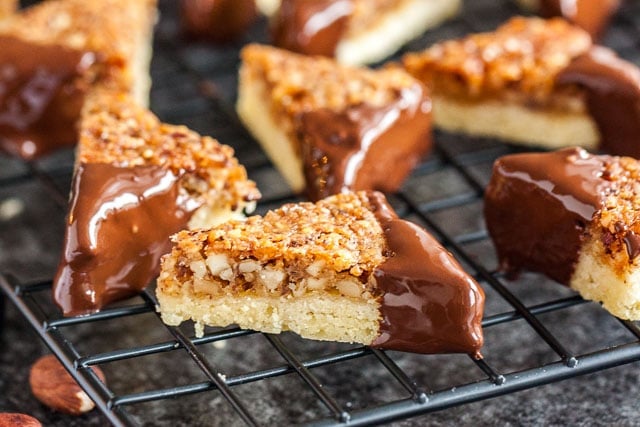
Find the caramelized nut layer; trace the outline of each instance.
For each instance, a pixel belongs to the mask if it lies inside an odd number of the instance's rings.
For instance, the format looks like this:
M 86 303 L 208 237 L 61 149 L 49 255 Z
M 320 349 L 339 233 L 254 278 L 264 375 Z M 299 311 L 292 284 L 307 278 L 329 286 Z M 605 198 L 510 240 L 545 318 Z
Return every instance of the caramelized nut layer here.
M 396 99 L 401 90 L 415 85 L 416 81 L 401 69 L 372 70 L 342 66 L 330 59 L 300 55 L 272 47 L 254 44 L 244 48 L 241 55 L 247 73 L 251 73 L 253 78 L 258 78 L 268 84 L 272 103 L 280 106 L 286 113 L 291 115 L 321 108 L 327 108 L 334 111 L 344 110 L 347 106 L 365 103 L 375 106 L 384 105 Z
M 136 41 L 132 38 L 122 36 L 122 23 L 125 22 L 133 26 L 144 26 L 148 20 L 149 10 L 155 8 L 156 0 L 137 0 L 133 1 L 123 0 L 53 0 L 28 9 L 12 18 L 3 29 L 4 33 L 11 34 L 31 42 L 52 43 L 61 44 L 71 48 L 100 52 L 108 56 L 124 54 L 129 58 L 137 51 Z M 98 16 L 100 21 L 100 26 L 96 27 L 95 23 Z
M 254 216 L 244 221 L 230 221 L 208 230 L 185 230 L 174 236 L 175 247 L 168 257 L 178 260 L 177 269 L 180 282 L 191 281 L 195 292 L 208 294 L 235 293 L 250 290 L 258 295 L 292 293 L 296 295 L 315 290 L 327 290 L 354 297 L 373 291 L 368 275 L 384 260 L 386 244 L 383 232 L 373 212 L 365 191 L 336 195 L 315 203 L 286 204 L 279 209 L 268 212 L 264 217 Z M 212 278 L 218 283 L 217 287 L 210 286 Z M 161 289 L 165 293 L 171 293 L 171 289 Z
M 406 55 L 403 59 L 404 66 L 414 76 L 432 85 L 434 91 L 463 98 L 495 97 L 502 98 L 523 96 L 529 102 L 544 104 L 551 102 L 551 95 L 559 96 L 554 77 L 574 58 L 586 52 L 592 44 L 589 34 L 559 18 L 547 20 L 536 18 L 515 17 L 495 31 L 470 35 L 461 39 L 439 43 L 420 53 Z M 562 88 L 561 92 L 571 95 L 576 88 Z
M 605 163 L 605 167 L 601 177 L 609 182 L 608 191 L 602 207 L 594 216 L 594 227 L 602 229 L 603 233 L 604 244 L 608 251 L 618 263 L 616 270 L 623 271 L 627 268 L 627 264 L 633 262 L 638 255 L 633 253 L 640 247 L 640 161 L 629 157 L 610 157 Z M 616 254 L 627 254 L 627 256 L 616 256 Z
M 82 116 L 78 154 L 77 161 L 85 163 L 105 163 L 126 167 L 157 165 L 169 168 L 178 176 L 183 172 L 198 178 L 201 182 L 186 183 L 193 192 L 208 192 L 212 199 L 218 200 L 216 206 L 236 208 L 242 202 L 257 200 L 260 194 L 254 182 L 248 180 L 245 168 L 239 164 L 231 147 L 221 144 L 213 138 L 200 135 L 184 126 L 164 124 L 152 113 L 134 103 L 129 95 L 106 90 L 93 93 L 86 102 Z

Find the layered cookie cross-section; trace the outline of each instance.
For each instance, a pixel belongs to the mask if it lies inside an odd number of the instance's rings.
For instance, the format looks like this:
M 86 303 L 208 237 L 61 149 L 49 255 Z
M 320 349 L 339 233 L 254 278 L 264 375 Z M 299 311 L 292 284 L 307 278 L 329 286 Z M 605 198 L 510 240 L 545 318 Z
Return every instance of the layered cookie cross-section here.
M 290 330 L 311 339 L 359 343 L 383 348 L 423 353 L 459 352 L 478 354 L 482 344 L 481 320 L 484 302 L 484 292 L 446 250 L 425 230 L 410 222 L 399 219 L 382 194 L 374 191 L 334 195 L 315 203 L 288 204 L 261 217 L 253 216 L 244 221 L 231 221 L 208 230 L 182 231 L 173 237 L 174 246 L 170 254 L 164 257 L 158 282 L 157 295 L 162 318 L 167 324 L 176 325 L 190 319 L 196 322 L 196 334 L 202 334 L 202 325 L 223 326 L 237 323 L 240 327 L 271 333 Z
M 272 20 L 273 43 L 277 46 L 308 55 L 322 55 L 336 58 L 337 62 L 353 65 L 361 65 L 379 61 L 394 53 L 407 42 L 455 14 L 460 6 L 460 0 L 282 0 L 280 5 Z
M 61 147 L 74 145 L 78 138 L 77 124 L 86 94 L 96 86 L 109 86 L 132 94 L 142 105 L 147 102 L 150 82 L 148 68 L 151 52 L 151 38 L 156 16 L 155 0 L 53 0 L 40 3 L 15 14 L 0 24 L 0 95 L 0 150 L 30 160 Z
M 526 270 L 541 272 L 551 278 L 576 290 L 586 299 L 602 302 L 603 306 L 614 315 L 623 319 L 640 320 L 640 162 L 633 158 L 591 154 L 580 148 L 568 148 L 556 152 L 515 154 L 502 157 L 495 162 L 492 177 L 485 194 L 485 214 L 488 230 L 496 247 L 501 269 L 511 274 Z
M 89 95 L 82 113 L 80 136 L 72 185 L 62 258 L 53 285 L 54 299 L 66 315 L 82 315 L 97 311 L 107 304 L 139 293 L 158 273 L 160 257 L 170 250 L 169 236 L 187 227 L 210 226 L 253 209 L 259 192 L 235 157 L 232 149 L 209 137 L 201 136 L 185 127 L 161 123 L 151 112 L 137 105 L 128 93 L 100 90 Z
M 640 147 L 637 136 L 640 131 L 640 70 L 635 65 L 619 58 L 613 51 L 593 44 L 589 35 L 583 30 L 559 18 L 549 19 L 515 17 L 494 32 L 474 34 L 461 39 L 437 43 L 423 52 L 408 54 L 402 59 L 405 68 L 431 88 L 434 106 L 434 125 L 445 130 L 505 139 L 510 142 L 552 148 L 578 145 L 590 149 L 602 148 L 614 154 L 640 157 Z
M 310 199 L 317 200 L 332 194 L 352 190 L 379 190 L 389 192 L 396 191 L 410 172 L 431 148 L 431 101 L 424 86 L 401 69 L 372 70 L 342 66 L 327 58 L 303 56 L 269 46 L 251 45 L 243 49 L 239 81 L 237 111 L 244 124 L 260 143 L 295 192 L 305 190 Z

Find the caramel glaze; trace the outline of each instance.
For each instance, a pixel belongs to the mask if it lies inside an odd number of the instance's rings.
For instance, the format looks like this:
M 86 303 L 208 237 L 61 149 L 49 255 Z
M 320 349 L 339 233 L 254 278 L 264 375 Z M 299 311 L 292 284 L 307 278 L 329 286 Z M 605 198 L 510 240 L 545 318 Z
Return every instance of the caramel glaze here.
M 258 17 L 255 0 L 180 0 L 181 23 L 184 31 L 190 37 L 206 39 L 220 43 L 229 42 L 241 36 L 254 22 Z
M 611 184 L 602 176 L 608 156 L 594 156 L 579 148 L 570 148 L 549 153 L 529 153 L 504 156 L 494 163 L 493 174 L 485 193 L 485 205 L 484 212 L 487 226 L 497 251 L 501 269 L 513 276 L 525 269 L 542 272 L 560 283 L 568 284 L 573 273 L 588 226 L 595 212 L 601 208 Z
M 640 70 L 634 65 L 617 57 L 613 51 L 603 47 L 596 46 L 586 53 L 573 60 L 556 78 L 556 84 L 561 85 L 578 85 L 586 90 L 586 101 L 589 112 L 595 121 L 601 136 L 601 147 L 609 153 L 640 158 L 640 144 L 637 139 L 640 134 Z
M 545 17 L 561 16 L 589 32 L 594 39 L 598 39 L 603 33 L 611 18 L 619 8 L 621 0 L 539 0 L 540 14 Z
M 303 113 L 296 118 L 296 124 L 304 168 L 307 195 L 312 201 L 345 191 L 366 190 L 396 191 L 410 172 L 431 148 L 431 102 L 424 89 L 419 83 L 401 91 L 396 101 L 385 107 L 375 107 L 365 104 L 350 107 L 344 112 L 335 112 L 325 108 Z
M 319 55 L 333 57 L 337 45 L 347 28 L 348 22 L 353 10 L 352 0 L 282 0 L 280 8 L 272 23 L 271 29 L 273 45 L 299 53 L 310 55 Z
M 96 59 L 94 54 L 71 49 L 61 46 L 50 46 L 27 43 L 17 38 L 0 35 L 0 148 L 7 153 L 27 159 L 32 159 L 50 152 L 63 146 L 74 145 L 77 139 L 76 123 L 79 117 L 88 84 L 81 76 L 93 65 Z
M 65 236 L 63 254 L 53 285 L 54 299 L 66 316 L 90 314 L 99 310 L 108 303 L 137 294 L 158 274 L 160 257 L 170 250 L 170 235 L 186 227 L 189 218 L 198 205 L 195 201 L 180 194 L 179 187 L 180 178 L 170 171 L 158 166 L 143 166 L 124 168 L 108 164 L 80 164 L 76 171 L 72 186 L 72 198 Z
M 383 229 L 390 254 L 386 261 L 376 268 L 373 274 L 379 288 L 382 292 L 380 333 L 371 346 L 387 349 L 420 353 L 443 353 L 456 352 L 469 353 L 479 357 L 483 341 L 481 324 L 484 305 L 484 291 L 462 268 L 449 252 L 423 229 L 410 222 L 398 218 L 381 193 L 370 192 L 368 197 L 375 210 L 375 214 Z

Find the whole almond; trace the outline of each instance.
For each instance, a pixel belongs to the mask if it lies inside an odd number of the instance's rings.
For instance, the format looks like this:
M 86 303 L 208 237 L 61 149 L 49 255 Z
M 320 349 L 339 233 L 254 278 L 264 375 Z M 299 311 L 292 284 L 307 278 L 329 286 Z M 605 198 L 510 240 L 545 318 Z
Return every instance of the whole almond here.
M 30 385 L 33 395 L 41 402 L 52 409 L 72 415 L 79 415 L 89 411 L 96 407 L 94 403 L 78 384 L 54 355 L 46 355 L 37 360 L 35 364 L 31 368 L 29 380 Z M 105 378 L 103 372 L 97 367 L 91 367 L 97 376 L 104 382 Z
M 31 416 L 25 414 L 15 413 L 0 413 L 0 427 L 42 427 L 42 424 L 35 418 Z

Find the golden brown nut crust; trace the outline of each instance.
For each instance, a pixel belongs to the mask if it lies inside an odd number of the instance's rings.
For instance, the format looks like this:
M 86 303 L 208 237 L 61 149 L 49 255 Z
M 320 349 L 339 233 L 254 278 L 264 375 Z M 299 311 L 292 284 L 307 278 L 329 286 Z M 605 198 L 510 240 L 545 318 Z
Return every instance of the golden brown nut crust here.
M 134 28 L 150 28 L 155 17 L 156 0 L 50 0 L 31 7 L 16 15 L 3 24 L 2 33 L 20 38 L 34 43 L 59 44 L 71 48 L 99 53 L 101 61 L 112 65 L 110 71 L 122 70 L 123 74 L 118 73 L 116 77 L 125 79 L 125 84 L 130 86 L 131 71 L 124 68 L 133 63 L 138 52 L 138 40 L 128 35 L 124 25 Z
M 242 49 L 243 72 L 264 82 L 269 89 L 272 104 L 279 107 L 283 112 L 291 116 L 306 111 L 324 108 L 339 112 L 349 106 L 364 103 L 375 106 L 380 106 L 396 100 L 401 90 L 417 84 L 416 80 L 400 69 L 370 70 L 339 65 L 331 59 L 319 57 L 309 57 L 273 47 L 253 44 Z
M 248 180 L 245 168 L 239 164 L 231 147 L 221 144 L 211 137 L 201 136 L 185 127 L 161 123 L 154 114 L 134 103 L 128 94 L 98 89 L 88 97 L 82 116 L 77 161 L 85 163 L 107 163 L 125 167 L 156 165 L 170 168 L 177 174 L 185 172 L 204 181 L 208 187 L 207 192 L 213 192 L 219 201 L 216 206 L 236 207 L 247 201 L 257 200 L 260 195 L 253 181 Z
M 298 267 L 300 271 L 315 263 L 322 266 L 323 275 L 334 273 L 344 273 L 356 278 L 363 283 L 367 282 L 368 276 L 385 258 L 386 243 L 382 229 L 374 214 L 366 192 L 334 195 L 316 203 L 305 202 L 296 204 L 287 204 L 262 216 L 253 216 L 244 221 L 230 221 L 208 230 L 183 231 L 172 237 L 175 245 L 169 257 L 178 260 L 183 274 L 190 274 L 189 262 L 222 253 L 232 259 L 249 259 L 281 269 L 283 265 L 290 266 L 303 260 L 305 264 Z M 171 293 L 169 289 L 162 289 L 166 293 Z
M 385 244 L 384 236 L 365 192 L 356 192 L 336 195 L 315 203 L 307 202 L 287 204 L 276 210 L 269 211 L 264 217 L 256 216 L 249 217 L 246 221 L 230 221 L 207 231 L 182 231 L 173 240 L 179 246 L 201 240 L 206 241 L 205 255 L 223 252 L 234 258 L 241 255 L 250 257 L 263 262 L 276 259 L 295 260 L 302 257 L 310 264 L 316 261 L 323 261 L 326 268 L 339 272 L 346 271 L 355 276 L 361 276 L 365 271 L 369 272 L 384 260 L 383 251 Z
M 630 263 L 635 261 L 628 256 L 627 242 L 630 235 L 640 236 L 640 161 L 629 157 L 609 157 L 606 162 L 602 177 L 610 183 L 610 187 L 602 208 L 594 215 L 592 228 L 602 230 L 603 243 L 614 261 L 614 269 L 619 275 L 627 271 Z
M 583 30 L 559 18 L 547 20 L 532 18 L 515 17 L 500 27 L 494 32 L 474 34 L 461 39 L 439 43 L 420 53 L 408 54 L 403 59 L 404 66 L 410 73 L 422 81 L 432 85 L 434 91 L 461 98 L 496 97 L 501 98 L 514 94 L 524 94 L 530 102 L 545 104 L 555 90 L 555 76 L 574 58 L 587 51 L 592 45 L 590 36 Z M 564 88 L 570 91 L 576 88 Z
M 49 0 L 25 10 L 10 21 L 5 31 L 28 41 L 60 44 L 73 48 L 90 50 L 103 53 L 106 55 L 135 54 L 136 46 L 131 38 L 121 36 L 124 30 L 122 26 L 124 22 L 134 27 L 148 27 L 149 17 L 154 15 L 148 12 L 156 7 L 156 0 Z

